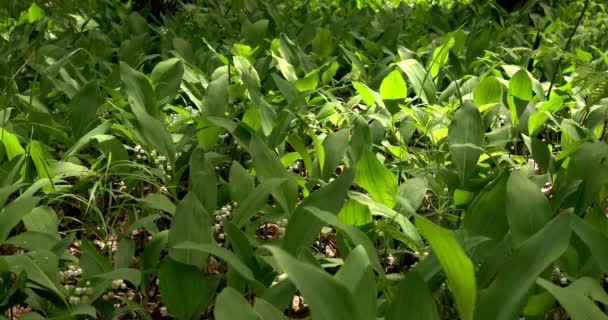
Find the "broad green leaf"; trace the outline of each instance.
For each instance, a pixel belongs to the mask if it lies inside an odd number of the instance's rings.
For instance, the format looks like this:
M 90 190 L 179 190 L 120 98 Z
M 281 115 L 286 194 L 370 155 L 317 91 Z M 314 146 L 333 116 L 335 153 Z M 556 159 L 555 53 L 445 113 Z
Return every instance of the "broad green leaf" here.
M 144 276 L 152 272 L 157 270 L 157 266 L 160 260 L 161 256 L 161 251 L 168 242 L 168 238 L 169 230 L 164 230 L 153 235 L 150 241 L 146 245 L 141 256 L 140 268 Z
M 377 299 L 377 293 L 374 273 L 372 271 L 370 261 L 365 249 L 362 245 L 357 245 L 347 256 L 342 267 L 338 271 L 334 277 L 345 285 L 353 295 L 356 304 L 360 307 L 361 319 L 373 319 L 376 317 Z
M 257 314 L 261 316 L 262 319 L 267 320 L 285 320 L 286 318 L 282 311 L 277 308 L 267 301 L 261 298 L 255 298 L 254 310 Z
M 48 234 L 57 239 L 61 238 L 58 231 L 58 226 L 59 222 L 56 214 L 53 209 L 47 206 L 38 206 L 32 210 L 27 214 L 22 219 L 25 226 L 28 231 L 40 232 Z
M 366 206 L 354 200 L 349 199 L 344 205 L 338 214 L 338 219 L 342 222 L 348 225 L 359 227 L 363 227 L 372 224 L 373 218 L 371 213 L 369 207 Z
M 558 111 L 563 108 L 564 104 L 563 103 L 564 97 L 554 94 L 552 94 L 549 100 L 543 102 L 539 105 L 531 116 L 528 120 L 528 132 L 531 137 L 536 135 L 537 131 L 549 118 L 549 113 L 553 113 Z
M 597 287 L 597 291 L 602 292 L 604 297 L 606 296 L 601 287 L 594 281 L 590 283 L 588 282 L 589 278 L 585 278 L 579 279 L 574 283 L 567 287 L 563 288 L 556 285 L 544 279 L 538 278 L 537 284 L 549 291 L 559 302 L 562 307 L 566 310 L 570 319 L 575 320 L 593 320 L 608 319 L 608 317 L 595 303 L 580 286 L 575 286 L 577 282 L 587 280 L 588 284 L 591 284 Z M 608 305 L 608 301 L 604 300 L 603 303 Z
M 533 182 L 528 179 L 522 171 L 517 171 L 510 174 L 506 188 L 506 213 L 512 235 L 514 248 L 516 248 L 527 239 L 543 228 L 551 218 L 552 212 L 550 205 L 544 194 Z
M 35 287 L 39 286 L 48 290 L 61 298 L 65 298 L 63 287 L 60 285 L 58 275 L 58 258 L 50 251 L 41 250 L 31 252 L 27 255 L 23 254 L 17 254 L 4 257 L 14 273 L 26 272 L 28 277 L 28 281 L 33 283 Z
M 312 318 L 317 319 L 356 320 L 363 319 L 353 296 L 347 287 L 322 270 L 310 264 L 303 262 L 297 260 L 286 252 L 279 248 L 271 246 L 263 246 L 271 252 L 279 268 L 286 273 L 289 278 L 301 292 L 305 300 L 309 306 Z
M 190 175 L 189 173 L 188 185 L 190 192 L 197 196 L 200 201 L 208 212 L 212 212 L 216 209 L 218 193 L 217 188 L 216 171 L 207 154 L 200 147 L 196 147 L 192 153 L 189 161 Z
M 353 86 L 357 91 L 367 106 L 371 106 L 375 105 L 376 101 L 375 96 L 375 92 L 367 86 L 364 84 L 360 82 L 352 82 Z
M 173 218 L 168 240 L 170 249 L 169 254 L 173 259 L 179 262 L 192 265 L 201 268 L 206 262 L 207 258 L 207 254 L 193 249 L 179 249 L 173 248 L 179 244 L 188 241 L 200 244 L 209 244 L 213 242 L 213 234 L 209 214 L 194 193 L 188 193 L 182 201 L 178 205 L 175 214 Z
M 406 74 L 413 87 L 413 89 L 417 96 L 421 98 L 426 104 L 434 104 L 436 101 L 436 89 L 432 77 L 416 59 L 407 59 L 396 63 Z
M 341 162 L 345 152 L 349 145 L 349 130 L 340 130 L 340 131 L 330 134 L 324 139 L 322 144 L 325 152 L 325 159 L 322 170 L 323 170 L 322 179 L 330 179 L 333 173 L 336 168 Z
M 322 28 L 318 28 L 312 43 L 312 51 L 317 54 L 323 57 L 329 56 L 333 52 L 335 48 L 334 41 L 332 41 L 332 31 Z
M 591 258 L 596 261 L 597 264 L 603 272 L 608 273 L 608 238 L 599 231 L 590 225 L 584 220 L 578 217 L 574 217 L 572 223 L 572 230 L 586 245 L 591 253 Z
M 422 234 L 430 243 L 433 252 L 437 257 L 446 275 L 447 279 L 448 287 L 454 296 L 457 309 L 461 319 L 466 320 L 472 320 L 474 315 L 477 295 L 476 291 L 475 274 L 472 262 L 461 247 L 451 231 L 442 228 L 436 225 L 432 222 L 421 216 L 416 216 L 416 222 Z
M 255 281 L 254 275 L 250 269 L 236 256 L 230 251 L 215 244 L 205 244 L 195 243 L 190 241 L 186 241 L 174 246 L 174 248 L 201 252 L 207 254 L 211 254 L 226 262 L 238 272 L 242 276 L 248 280 Z
M 400 70 L 392 70 L 383 80 L 380 86 L 379 92 L 382 99 L 385 100 L 406 99 L 407 95 L 407 88 L 406 83 L 401 74 Z
M 202 303 L 201 298 L 205 292 L 203 275 L 199 268 L 186 264 L 181 263 L 170 258 L 166 257 L 163 261 L 162 266 L 159 272 L 159 287 L 164 303 L 167 307 L 169 312 L 178 319 L 189 320 L 198 314 Z
M 446 42 L 436 48 L 433 52 L 432 59 L 430 65 L 430 72 L 433 79 L 435 79 L 439 73 L 441 69 L 448 61 L 450 49 L 454 46 L 455 42 L 454 37 L 450 37 Z
M 532 87 L 532 82 L 528 73 L 526 69 L 521 69 L 513 75 L 509 81 L 509 94 L 519 99 L 527 101 L 533 100 L 532 99 L 533 92 Z
M 399 185 L 396 200 L 395 210 L 404 214 L 409 217 L 415 213 L 422 204 L 426 195 L 427 189 L 427 184 L 425 180 L 420 178 L 414 178 L 406 181 Z
M 45 11 L 41 8 L 35 3 L 32 3 L 27 11 L 27 18 L 29 23 L 33 23 L 44 18 L 46 16 Z
M 475 318 L 479 320 L 485 319 L 508 320 L 516 319 L 525 305 L 527 296 L 540 274 L 564 253 L 570 242 L 570 231 L 571 217 L 567 214 L 561 214 L 548 223 L 539 231 L 520 245 L 500 268 L 500 271 L 487 289 L 481 292 Z
M 138 71 L 132 68 L 127 64 L 121 61 L 120 66 L 120 74 L 122 82 L 124 86 L 124 90 L 127 95 L 128 100 L 135 115 L 147 114 L 154 118 L 159 118 L 161 111 L 156 98 L 154 90 L 150 81 L 146 76 Z
M 173 215 L 175 214 L 176 208 L 175 204 L 165 196 L 159 193 L 149 193 L 143 198 L 139 199 L 140 203 L 144 206 L 150 208 L 163 211 Z
M 241 293 L 230 287 L 225 287 L 217 297 L 214 309 L 214 318 L 218 320 L 231 320 L 235 319 L 242 320 L 262 320 L 262 318 L 255 312 L 250 304 L 245 299 Z
M 105 134 L 112 126 L 112 120 L 106 120 L 101 124 L 90 131 L 83 136 L 75 143 L 72 146 L 64 155 L 64 160 L 74 155 L 80 151 L 84 146 L 97 136 Z
M 42 145 L 39 141 L 34 140 L 30 142 L 29 149 L 30 156 L 35 167 L 39 179 L 53 179 L 54 175 L 47 161 L 48 157 L 46 155 L 43 150 Z M 53 189 L 53 184 L 45 187 L 46 190 Z
M 433 296 L 427 285 L 416 270 L 412 270 L 407 272 L 404 279 L 400 280 L 392 301 L 389 306 L 386 316 L 386 320 L 399 320 L 403 319 L 410 320 L 439 320 L 440 318 Z
M 279 179 L 270 179 L 265 181 L 259 185 L 252 191 L 246 194 L 246 198 L 238 204 L 233 214 L 233 222 L 236 226 L 241 227 L 243 226 L 261 210 L 262 210 L 267 203 L 268 195 L 274 190 L 280 188 L 280 186 L 285 184 L 288 180 L 283 178 Z
M 578 213 L 599 200 L 600 190 L 608 184 L 608 145 L 600 142 L 592 143 L 588 142 L 581 145 L 577 148 L 571 156 L 564 179 L 556 180 L 554 187 L 557 191 L 578 180 L 582 180 L 582 185 L 580 189 L 571 195 L 566 203 L 567 206 L 574 206 Z
M 310 206 L 303 208 L 312 214 L 317 218 L 328 224 L 333 226 L 338 230 L 342 232 L 352 241 L 355 246 L 359 245 L 363 247 L 369 260 L 370 264 L 375 271 L 379 273 L 384 272 L 379 262 L 376 250 L 371 241 L 364 232 L 352 226 L 343 223 L 333 214 L 315 207 Z
M 365 150 L 356 164 L 357 171 L 355 179 L 355 183 L 362 187 L 369 192 L 372 198 L 388 207 L 392 207 L 395 203 L 395 197 L 397 193 L 397 179 L 393 173 L 389 170 L 380 161 L 372 151 Z
M 229 186 L 231 198 L 233 201 L 237 201 L 239 204 L 247 198 L 249 194 L 253 193 L 254 187 L 254 183 L 253 179 L 249 173 L 241 164 L 236 161 L 233 161 L 230 169 L 229 178 Z
M 101 95 L 97 81 L 91 81 L 82 87 L 70 102 L 69 107 L 68 122 L 72 131 L 72 136 L 76 139 L 80 138 L 92 129 L 97 118 L 97 111 L 103 102 L 104 101 Z
M 119 242 L 117 248 L 116 254 L 114 257 L 114 268 L 117 269 L 125 268 L 129 268 L 133 262 L 133 258 L 135 255 L 136 246 L 135 242 L 132 238 L 126 237 L 122 237 Z
M 3 144 L 9 161 L 18 156 L 25 154 L 25 149 L 21 146 L 17 137 L 13 134 L 9 132 L 2 128 L 0 128 L 0 140 Z
M 182 60 L 175 58 L 171 58 L 157 64 L 152 71 L 150 78 L 153 85 L 159 107 L 171 102 L 175 97 L 180 87 L 184 71 L 184 64 Z
M 484 143 L 484 131 L 482 118 L 476 106 L 471 101 L 465 101 L 454 116 L 448 130 L 448 142 L 450 154 L 459 174 L 461 185 L 464 185 L 469 178 L 474 174 L 477 163 L 482 152 L 480 149 Z
M 466 210 L 463 221 L 464 227 L 471 235 L 480 236 L 484 236 L 495 240 L 499 240 L 503 238 L 509 229 L 508 221 L 506 215 L 508 204 L 506 196 L 509 175 L 508 171 L 504 170 L 493 181 L 486 185 L 482 191 L 477 196 L 469 205 Z
M 310 245 L 314 240 L 324 223 L 303 209 L 308 206 L 313 207 L 336 214 L 338 214 L 344 203 L 348 190 L 351 186 L 355 174 L 354 170 L 349 168 L 339 175 L 338 178 L 324 187 L 312 193 L 306 198 L 302 202 L 291 216 L 285 234 L 283 241 L 283 248 L 290 253 L 295 254 L 298 248 Z
M 473 91 L 473 100 L 475 104 L 481 108 L 487 105 L 495 105 L 501 102 L 502 98 L 502 86 L 498 80 L 493 76 L 489 76 L 482 79 L 475 87 Z
M 286 212 L 291 212 L 295 206 L 297 191 L 297 186 L 294 180 L 285 169 L 281 163 L 276 153 L 274 152 L 256 136 L 252 136 L 249 146 L 249 149 L 257 175 L 261 182 L 275 178 L 284 178 L 288 180 L 280 187 L 273 190 L 272 194 Z
M 27 197 L 13 201 L 4 207 L 0 213 L 0 244 L 4 243 L 12 229 L 22 220 L 22 218 L 31 213 L 36 205 L 40 200 L 40 198 L 32 197 Z
M 226 69 L 226 72 L 222 72 L 219 76 L 211 81 L 207 87 L 205 93 L 205 97 L 203 101 L 204 105 L 203 113 L 208 116 L 220 117 L 224 117 L 229 103 L 229 76 Z

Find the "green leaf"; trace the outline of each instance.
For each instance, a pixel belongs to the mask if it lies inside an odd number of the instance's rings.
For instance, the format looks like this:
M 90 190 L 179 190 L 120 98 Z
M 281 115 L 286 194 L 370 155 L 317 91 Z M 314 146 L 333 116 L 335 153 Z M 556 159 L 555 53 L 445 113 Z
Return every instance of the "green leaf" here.
M 35 287 L 39 286 L 48 290 L 61 298 L 65 298 L 63 289 L 59 282 L 58 273 L 58 259 L 56 255 L 49 251 L 42 250 L 30 252 L 28 255 L 22 254 L 18 254 L 4 257 L 14 273 L 19 273 L 24 270 L 27 274 L 29 282 L 33 282 Z
M 71 128 L 73 137 L 79 139 L 91 129 L 97 119 L 97 111 L 103 102 L 104 101 L 100 93 L 98 83 L 95 81 L 91 81 L 83 86 L 70 102 L 69 106 L 68 121 Z
M 154 90 L 150 81 L 145 75 L 130 67 L 127 63 L 121 62 L 120 65 L 120 75 L 124 88 L 125 93 L 127 94 L 128 100 L 135 115 L 148 114 L 154 118 L 160 118 L 161 110 L 158 104 Z
M 244 200 L 238 204 L 233 214 L 233 222 L 236 226 L 240 227 L 244 226 L 247 222 L 261 210 L 262 210 L 267 203 L 268 196 L 272 190 L 275 190 L 288 181 L 282 178 L 280 179 L 270 179 L 265 181 L 259 185 L 251 192 L 249 192 Z
M 202 244 L 186 241 L 173 247 L 177 249 L 182 249 L 190 251 L 196 251 L 201 252 L 207 254 L 211 254 L 223 260 L 228 263 L 232 267 L 242 276 L 246 279 L 252 281 L 256 281 L 254 276 L 251 270 L 236 256 L 230 251 L 219 246 L 215 244 Z
M 332 31 L 322 28 L 318 28 L 312 43 L 312 51 L 317 54 L 323 57 L 327 57 L 332 54 L 335 48 L 334 42 L 331 40 L 332 36 Z
M 293 179 L 285 169 L 281 163 L 276 153 L 274 152 L 256 136 L 252 136 L 249 146 L 249 149 L 257 175 L 261 182 L 271 179 L 278 178 L 285 178 L 287 181 L 279 188 L 273 190 L 272 194 L 286 212 L 292 212 L 295 205 L 297 194 L 297 185 Z
M 243 201 L 253 192 L 254 188 L 254 183 L 253 178 L 245 168 L 241 164 L 236 161 L 233 161 L 230 169 L 229 178 L 229 184 L 231 199 L 238 202 L 239 204 Z
M 393 299 L 389 306 L 386 316 L 386 320 L 410 320 L 441 320 L 431 292 L 426 284 L 417 271 L 412 270 L 406 273 L 405 278 L 400 281 Z
M 453 161 L 458 171 L 461 185 L 465 184 L 467 179 L 474 174 L 477 163 L 482 152 L 480 149 L 484 143 L 484 132 L 483 123 L 480 112 L 474 104 L 466 100 L 455 114 L 448 129 L 448 139 L 449 151 Z
M 486 319 L 507 320 L 516 319 L 523 308 L 530 290 L 541 273 L 565 252 L 570 242 L 570 223 L 571 219 L 569 214 L 561 214 L 545 225 L 542 229 L 522 243 L 500 268 L 500 271 L 490 285 L 480 296 L 475 319 L 481 320 Z
M 506 194 L 506 213 L 512 235 L 513 243 L 514 247 L 517 247 L 527 239 L 542 229 L 551 218 L 552 212 L 550 205 L 544 194 L 533 182 L 528 179 L 521 170 L 511 173 L 507 183 Z
M 13 134 L 9 132 L 2 128 L 0 128 L 0 142 L 2 142 L 5 148 L 6 153 L 9 161 L 18 156 L 25 154 L 25 149 L 21 146 L 17 137 Z
M 436 225 L 432 222 L 421 216 L 416 216 L 416 222 L 423 236 L 428 240 L 446 275 L 448 283 L 448 287 L 454 296 L 456 303 L 456 307 L 461 319 L 466 320 L 473 320 L 477 295 L 476 290 L 475 277 L 475 273 L 472 262 L 461 247 L 451 231 L 442 228 Z
M 393 173 L 389 170 L 380 161 L 372 151 L 367 150 L 362 153 L 360 158 L 356 164 L 357 171 L 355 179 L 355 183 L 362 187 L 369 192 L 372 198 L 388 207 L 393 207 L 395 200 L 395 196 L 397 192 L 397 179 Z
M 532 82 L 528 73 L 526 69 L 521 69 L 513 75 L 509 81 L 509 94 L 519 99 L 523 100 L 528 101 L 532 100 L 533 93 L 532 86 Z
M 366 250 L 362 245 L 357 245 L 347 256 L 343 266 L 340 268 L 334 277 L 345 285 L 353 295 L 356 304 L 360 307 L 361 319 L 373 319 L 376 317 L 377 299 L 377 293 L 374 273 L 370 267 L 370 259 L 367 255 Z
M 170 247 L 169 254 L 173 259 L 179 262 L 192 265 L 200 268 L 206 263 L 207 255 L 197 250 L 189 249 L 180 249 L 174 248 L 176 245 L 188 241 L 200 244 L 208 244 L 213 242 L 213 233 L 211 229 L 211 221 L 208 213 L 196 196 L 192 193 L 188 193 L 182 201 L 178 205 L 174 216 L 169 234 L 168 242 Z
M 22 220 L 22 218 L 31 213 L 36 205 L 40 200 L 40 198 L 30 197 L 24 197 L 26 198 L 21 198 L 14 201 L 5 206 L 0 213 L 0 244 L 4 243 L 12 229 Z
M 591 253 L 591 258 L 596 261 L 597 264 L 604 273 L 608 273 L 608 237 L 607 237 L 599 231 L 590 225 L 584 220 L 578 217 L 574 217 L 572 223 L 572 229 L 585 244 L 589 249 Z
M 399 185 L 398 189 L 398 193 L 396 198 L 397 202 L 395 206 L 395 210 L 404 214 L 409 217 L 415 213 L 422 204 L 425 198 L 427 191 L 427 184 L 425 180 L 420 178 L 414 178 L 406 181 Z
M 302 202 L 291 216 L 285 234 L 283 241 L 283 248 L 290 253 L 295 254 L 299 248 L 310 245 L 312 243 L 324 224 L 304 209 L 308 206 L 315 207 L 333 214 L 337 214 L 343 206 L 348 190 L 352 183 L 355 173 L 353 169 L 349 168 L 340 174 L 337 179 L 320 189 L 312 193 L 306 198 Z
M 122 237 L 119 242 L 117 248 L 116 254 L 114 258 L 114 268 L 116 269 L 125 268 L 129 268 L 133 262 L 133 258 L 135 255 L 135 242 L 132 238 L 126 237 Z
M 265 320 L 285 320 L 286 318 L 284 314 L 277 308 L 267 301 L 261 298 L 256 298 L 254 307 L 254 311 L 258 314 Z
M 33 23 L 44 18 L 45 16 L 45 11 L 41 8 L 35 3 L 32 3 L 27 11 L 27 18 L 29 23 Z
M 506 197 L 506 190 L 509 173 L 507 170 L 503 170 L 491 183 L 487 184 L 474 200 L 470 204 L 466 210 L 463 221 L 464 227 L 471 235 L 484 236 L 495 240 L 499 240 L 503 238 L 509 229 L 508 221 L 506 215 L 508 204 Z
M 91 140 L 96 137 L 104 134 L 111 128 L 112 124 L 112 120 L 106 120 L 101 124 L 90 131 L 83 136 L 75 143 L 72 146 L 64 155 L 64 160 L 76 154 Z
M 448 61 L 450 49 L 454 46 L 455 42 L 454 37 L 450 37 L 445 43 L 437 47 L 433 52 L 432 59 L 430 65 L 430 72 L 433 79 L 436 78 L 440 71 L 440 70 Z
M 225 113 L 229 103 L 229 76 L 227 72 L 222 72 L 219 76 L 211 81 L 207 87 L 205 92 L 204 105 L 204 114 L 208 116 L 225 117 Z
M 165 303 L 170 313 L 178 319 L 189 320 L 198 314 L 202 301 L 201 297 L 205 294 L 204 281 L 203 275 L 199 268 L 186 264 L 181 263 L 170 258 L 166 257 L 163 261 L 162 266 L 159 272 L 159 289 Z
M 564 104 L 563 103 L 564 98 L 561 96 L 555 94 L 551 94 L 550 100 L 542 102 L 533 113 L 528 120 L 528 132 L 531 137 L 536 135 L 537 131 L 549 118 L 549 114 L 556 112 L 563 108 Z
M 176 208 L 175 204 L 165 196 L 159 193 L 149 193 L 143 198 L 139 199 L 139 202 L 143 204 L 143 206 L 149 208 L 163 211 L 173 215 L 175 214 Z
M 353 86 L 361 96 L 361 97 L 367 106 L 371 106 L 375 105 L 376 101 L 375 95 L 378 94 L 372 90 L 367 86 L 364 84 L 360 82 L 352 82 Z
M 497 104 L 501 102 L 502 98 L 502 86 L 498 80 L 493 76 L 489 76 L 482 79 L 475 87 L 473 91 L 473 100 L 475 104 L 481 108 L 483 108 L 488 105 L 492 106 Z
M 363 227 L 372 224 L 373 218 L 371 213 L 369 207 L 366 206 L 354 200 L 349 199 L 344 205 L 338 214 L 338 219 L 345 224 L 357 227 Z
M 310 264 L 298 261 L 292 256 L 278 247 L 268 246 L 263 246 L 271 252 L 279 268 L 286 273 L 291 282 L 293 282 L 301 292 L 305 300 L 309 304 L 312 318 L 317 319 L 356 320 L 363 319 L 353 296 L 347 287 L 327 273 Z
M 413 89 L 417 96 L 421 98 L 426 104 L 434 104 L 436 101 L 436 89 L 433 81 L 433 77 L 429 75 L 422 65 L 416 59 L 408 59 L 398 62 L 396 65 L 404 71 L 413 87 Z
M 383 80 L 380 86 L 380 95 L 383 100 L 388 100 L 405 99 L 407 96 L 407 88 L 406 83 L 401 74 L 400 70 L 392 70 Z
M 241 293 L 230 287 L 226 287 L 219 294 L 216 301 L 214 311 L 214 318 L 218 320 L 230 320 L 234 319 L 243 320 L 262 320 L 262 318 L 255 312 L 250 304 L 245 299 Z
M 57 239 L 61 239 L 58 230 L 58 226 L 59 222 L 56 214 L 53 209 L 47 206 L 38 206 L 32 210 L 27 214 L 22 219 L 25 226 L 28 231 L 40 232 L 48 234 Z
M 216 171 L 208 156 L 201 147 L 196 147 L 192 153 L 189 162 L 190 172 L 188 182 L 189 189 L 191 193 L 195 194 L 208 212 L 213 212 L 217 206 L 217 199 L 218 193 L 217 188 Z
M 580 212 L 595 203 L 599 202 L 600 191 L 604 186 L 608 185 L 608 145 L 602 142 L 588 143 L 581 144 L 571 156 L 564 179 L 556 180 L 554 187 L 557 191 L 578 180 L 582 180 L 582 187 L 576 192 L 569 197 L 565 207 L 572 206 L 576 208 L 576 212 Z
M 341 162 L 345 152 L 349 145 L 349 130 L 341 130 L 334 133 L 328 135 L 323 141 L 323 148 L 326 154 L 325 159 L 322 170 L 323 170 L 322 179 L 330 179 L 333 173 L 336 168 Z
M 383 269 L 380 265 L 376 250 L 371 241 L 364 232 L 352 226 L 343 223 L 333 214 L 315 207 L 310 206 L 303 208 L 312 214 L 317 218 L 328 224 L 333 226 L 338 230 L 344 233 L 351 241 L 355 246 L 359 245 L 363 247 L 367 255 L 369 262 L 374 270 L 379 273 L 383 273 Z
M 159 107 L 171 102 L 175 97 L 180 87 L 184 71 L 184 64 L 182 60 L 175 58 L 171 58 L 157 64 L 151 72 L 150 79 L 154 87 L 154 90 L 156 94 L 156 99 Z
M 585 286 L 593 286 L 597 292 L 602 292 L 606 300 L 608 297 L 603 290 L 594 280 L 587 278 L 578 279 L 578 280 L 566 288 L 562 288 L 544 279 L 538 278 L 537 284 L 549 291 L 559 302 L 562 307 L 566 310 L 570 319 L 575 320 L 593 320 L 608 319 L 608 316 L 601 310 L 598 307 L 593 300 L 589 298 L 588 294 L 583 289 L 581 281 L 585 281 Z M 603 303 L 608 305 L 608 301 L 604 300 Z

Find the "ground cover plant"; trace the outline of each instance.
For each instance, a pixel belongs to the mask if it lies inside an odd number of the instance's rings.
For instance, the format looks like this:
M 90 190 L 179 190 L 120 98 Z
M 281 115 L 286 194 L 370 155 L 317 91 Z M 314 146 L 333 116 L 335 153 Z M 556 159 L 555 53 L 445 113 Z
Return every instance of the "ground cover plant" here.
M 3 0 L 0 9 L 0 319 L 388 319 L 608 319 L 608 7 L 603 1 L 359 1 L 245 0 L 218 1 Z

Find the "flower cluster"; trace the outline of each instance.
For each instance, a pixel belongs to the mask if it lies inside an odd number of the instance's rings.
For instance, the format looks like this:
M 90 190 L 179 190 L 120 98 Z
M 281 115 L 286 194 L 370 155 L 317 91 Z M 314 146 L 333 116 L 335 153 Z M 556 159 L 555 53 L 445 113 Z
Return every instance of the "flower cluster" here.
M 77 267 L 74 265 L 70 265 L 66 271 L 59 271 L 58 273 L 60 282 L 63 283 L 67 283 L 71 280 L 73 280 L 77 277 L 82 275 L 82 269 Z
M 68 302 L 71 304 L 91 304 L 92 300 L 91 296 L 93 295 L 94 291 L 93 287 L 91 287 L 91 282 L 87 281 L 84 287 L 75 287 L 73 291 L 73 295 L 68 298 Z M 66 286 L 66 289 L 70 292 L 71 286 Z
M 288 172 L 296 172 L 300 170 L 301 166 L 301 164 L 299 160 L 297 160 L 294 162 L 287 168 Z
M 554 281 L 560 282 L 559 283 L 559 284 L 564 285 L 568 284 L 569 281 L 565 272 L 562 272 L 558 266 L 554 266 L 554 268 L 552 274 Z
M 225 235 L 222 231 L 223 220 L 230 220 L 232 217 L 234 208 L 237 204 L 236 202 L 232 202 L 222 206 L 220 209 L 215 211 L 215 222 L 213 226 L 213 231 L 217 234 L 217 238 L 221 240 L 225 239 Z

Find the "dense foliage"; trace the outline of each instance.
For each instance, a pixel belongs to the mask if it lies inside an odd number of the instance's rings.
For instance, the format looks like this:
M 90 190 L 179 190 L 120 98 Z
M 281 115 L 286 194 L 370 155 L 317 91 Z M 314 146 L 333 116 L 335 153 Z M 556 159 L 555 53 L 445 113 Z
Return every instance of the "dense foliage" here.
M 294 318 L 331 319 L 608 319 L 608 6 L 603 1 L 408 1 L 234 0 L 230 1 L 2 0 L 0 10 L 0 319 L 121 319 L 277 319 Z

